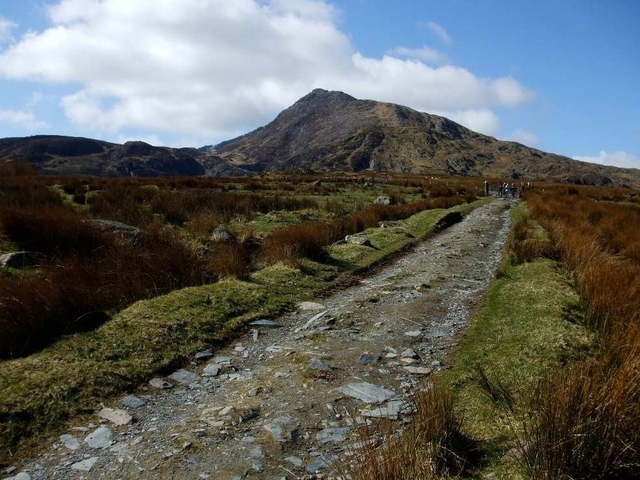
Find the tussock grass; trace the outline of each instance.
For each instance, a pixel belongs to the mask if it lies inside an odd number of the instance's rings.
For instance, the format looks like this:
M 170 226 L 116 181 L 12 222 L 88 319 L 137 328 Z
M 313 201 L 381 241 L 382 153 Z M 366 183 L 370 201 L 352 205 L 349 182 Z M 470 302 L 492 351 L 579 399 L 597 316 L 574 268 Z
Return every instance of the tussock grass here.
M 399 434 L 389 431 L 382 435 L 380 442 L 376 441 L 377 431 L 368 428 L 361 432 L 361 449 L 355 451 L 356 455 L 355 465 L 349 473 L 354 480 L 394 480 L 435 479 L 463 475 L 472 467 L 469 460 L 474 458 L 475 445 L 462 433 L 460 422 L 454 414 L 454 399 L 452 391 L 444 385 L 437 384 L 421 389 L 414 397 L 411 402 L 415 412 L 413 420 Z

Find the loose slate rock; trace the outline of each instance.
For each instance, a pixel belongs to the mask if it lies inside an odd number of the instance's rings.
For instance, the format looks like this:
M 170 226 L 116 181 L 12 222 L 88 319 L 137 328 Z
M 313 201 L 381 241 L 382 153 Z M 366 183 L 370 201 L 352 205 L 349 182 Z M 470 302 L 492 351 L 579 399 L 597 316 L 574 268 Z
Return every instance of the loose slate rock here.
M 117 426 L 121 426 L 128 425 L 132 420 L 132 416 L 124 410 L 107 408 L 103 408 L 97 415 L 111 422 Z
M 317 370 L 322 371 L 329 372 L 333 369 L 331 367 L 325 364 L 319 360 L 317 359 L 312 359 L 311 364 L 310 362 L 309 368 L 313 370 Z
M 149 384 L 153 387 L 159 389 L 169 389 L 173 388 L 173 384 L 161 378 L 156 377 L 149 381 Z
M 205 359 L 209 358 L 213 356 L 213 351 L 210 349 L 207 349 L 200 351 L 195 354 L 195 359 L 198 360 Z
M 84 439 L 84 442 L 91 448 L 97 449 L 101 449 L 109 447 L 112 443 L 112 434 L 111 430 L 105 427 L 100 427 L 93 432 Z
M 408 358 L 415 359 L 419 358 L 416 352 L 412 349 L 407 349 L 403 351 L 401 355 L 404 358 Z
M 368 354 L 362 354 L 357 361 L 357 364 L 363 365 L 365 364 L 369 364 L 376 363 L 380 361 L 380 356 L 376 355 Z
M 91 457 L 93 458 L 86 459 L 76 463 L 72 464 L 71 467 L 74 470 L 82 471 L 86 472 L 90 472 L 93 467 L 97 461 L 99 457 Z
M 403 368 L 409 373 L 417 375 L 430 375 L 432 372 L 432 370 L 428 368 L 424 367 L 407 366 Z
M 128 408 L 135 409 L 139 408 L 145 405 L 146 401 L 136 396 L 132 395 L 126 395 L 122 400 L 122 405 Z
M 271 320 L 264 319 L 260 319 L 249 324 L 251 326 L 255 326 L 267 328 L 282 328 L 282 325 L 278 323 Z
M 21 472 L 16 475 L 17 476 L 11 477 L 5 480 L 31 480 L 31 476 L 27 473 L 25 472 Z
M 73 451 L 77 450 L 80 448 L 80 444 L 78 440 L 72 435 L 68 434 L 65 434 L 60 436 L 60 440 L 66 448 Z
M 384 406 L 380 407 L 376 409 L 368 410 L 364 410 L 360 413 L 363 417 L 376 418 L 381 418 L 393 420 L 397 420 L 400 412 L 404 406 L 405 402 L 401 400 L 394 400 L 396 401 L 391 401 Z
M 335 456 L 327 454 L 321 454 L 317 459 L 307 466 L 307 472 L 313 474 L 321 470 L 329 467 L 335 463 L 339 459 Z
M 175 372 L 168 377 L 181 384 L 189 385 L 196 382 L 199 378 L 198 374 L 182 369 Z
M 323 305 L 315 302 L 302 302 L 297 305 L 297 309 L 306 311 L 309 310 L 325 310 L 326 306 Z
M 422 332 L 418 330 L 414 331 L 411 331 L 405 332 L 405 335 L 411 337 L 418 337 L 422 336 Z
M 349 384 L 338 388 L 338 391 L 346 395 L 360 400 L 366 403 L 375 404 L 381 403 L 395 396 L 395 392 L 391 391 L 370 383 L 364 382 Z
M 217 377 L 221 370 L 221 366 L 215 363 L 212 363 L 205 366 L 203 373 L 204 376 L 213 377 Z
M 334 444 L 339 443 L 345 440 L 350 431 L 350 427 L 338 427 L 336 428 L 327 428 L 317 433 L 316 438 L 317 441 L 323 444 Z

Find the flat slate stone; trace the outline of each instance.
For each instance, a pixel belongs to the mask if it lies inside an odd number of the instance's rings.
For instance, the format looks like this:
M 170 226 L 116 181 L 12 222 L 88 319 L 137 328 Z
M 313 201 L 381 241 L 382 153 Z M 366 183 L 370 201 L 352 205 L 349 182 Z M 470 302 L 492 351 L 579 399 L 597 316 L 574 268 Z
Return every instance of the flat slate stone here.
M 403 351 L 401 355 L 404 359 L 405 358 L 417 359 L 418 357 L 417 353 L 412 349 L 407 349 Z
M 268 328 L 280 328 L 283 326 L 282 325 L 278 323 L 271 320 L 263 319 L 261 319 L 256 321 L 249 323 L 250 326 L 254 326 Z
M 128 408 L 135 409 L 139 408 L 145 405 L 146 401 L 136 396 L 132 395 L 126 395 L 122 400 L 122 405 Z
M 186 385 L 194 383 L 199 380 L 200 377 L 195 373 L 182 369 L 180 369 L 170 375 L 169 378 L 181 384 L 185 384 Z
M 65 434 L 60 436 L 60 440 L 66 448 L 73 451 L 78 450 L 81 446 L 79 441 L 72 435 L 68 434 Z
M 339 443 L 345 440 L 350 431 L 350 427 L 338 427 L 336 428 L 327 428 L 317 433 L 316 438 L 317 441 L 323 444 L 334 444 Z
M 5 480 L 31 480 L 31 476 L 27 473 L 25 472 L 21 472 L 16 475 L 17 476 L 11 477 Z
M 71 465 L 71 469 L 79 471 L 90 472 L 93 467 L 97 461 L 99 457 L 91 457 L 93 458 L 86 459 Z
M 213 351 L 210 349 L 206 349 L 195 353 L 195 359 L 198 360 L 205 359 L 209 358 L 213 356 Z
M 84 439 L 84 442 L 91 448 L 98 449 L 102 449 L 111 446 L 112 442 L 112 434 L 111 430 L 105 427 L 99 427 L 93 432 Z
M 368 354 L 362 354 L 358 359 L 356 363 L 361 365 L 368 364 L 376 363 L 380 361 L 380 356 L 376 355 Z
M 307 466 L 307 472 L 312 474 L 329 467 L 333 465 L 337 460 L 336 456 L 326 454 L 322 454 L 315 460 Z
M 156 377 L 149 381 L 149 384 L 153 387 L 159 389 L 169 389 L 173 388 L 173 384 L 161 378 Z
M 301 310 L 323 310 L 327 307 L 323 305 L 315 302 L 302 302 L 298 304 L 297 303 L 297 308 Z
M 214 363 L 219 364 L 230 364 L 232 360 L 232 357 L 228 356 L 216 356 L 214 359 Z
M 117 426 L 121 426 L 128 425 L 132 420 L 132 416 L 124 410 L 107 408 L 103 408 L 97 415 L 111 422 Z
M 215 363 L 210 363 L 205 366 L 203 373 L 204 376 L 213 377 L 217 377 L 221 370 L 221 366 Z
M 386 405 L 385 405 L 375 409 L 361 411 L 361 415 L 364 417 L 375 418 L 381 418 L 393 420 L 397 420 L 400 412 L 405 405 L 405 402 L 401 400 L 389 401 Z
M 312 359 L 312 360 L 309 366 L 310 369 L 328 372 L 332 371 L 332 368 L 324 363 L 317 359 Z
M 395 392 L 391 391 L 370 383 L 364 382 L 349 384 L 338 388 L 338 391 L 346 395 L 360 400 L 366 403 L 375 404 L 381 403 L 395 396 Z
M 417 375 L 430 375 L 432 372 L 432 370 L 428 368 L 424 367 L 407 366 L 403 369 L 409 373 Z
M 422 332 L 418 330 L 414 331 L 411 331 L 405 332 L 405 335 L 411 337 L 418 337 L 422 336 Z
M 297 467 L 302 467 L 303 463 L 303 460 L 297 457 L 292 456 L 284 458 L 286 461 Z

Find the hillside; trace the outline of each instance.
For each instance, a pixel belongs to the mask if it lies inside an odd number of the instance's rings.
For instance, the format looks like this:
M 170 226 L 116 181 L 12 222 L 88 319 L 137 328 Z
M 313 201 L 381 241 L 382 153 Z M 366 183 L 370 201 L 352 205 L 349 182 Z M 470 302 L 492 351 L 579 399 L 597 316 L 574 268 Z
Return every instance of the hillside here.
M 42 136 L 0 139 L 0 161 L 27 160 L 44 174 L 115 176 L 236 176 L 272 170 L 339 171 L 360 171 L 372 168 L 382 171 L 479 176 L 496 178 L 501 177 L 531 180 L 547 180 L 583 184 L 628 186 L 640 188 L 640 170 L 618 168 L 582 162 L 477 133 L 443 117 L 420 112 L 404 106 L 367 100 L 359 100 L 344 93 L 316 89 L 279 114 L 272 122 L 247 134 L 214 146 L 195 148 L 154 147 L 143 142 L 128 142 L 122 145 L 92 139 L 56 136 Z
M 640 171 L 633 169 L 623 169 L 576 161 L 563 156 L 551 154 L 513 142 L 507 142 L 474 132 L 443 117 L 419 112 L 404 106 L 367 100 L 358 100 L 342 92 L 333 92 L 317 89 L 312 92 L 278 115 L 274 121 L 248 134 L 215 146 L 215 153 L 233 165 L 256 171 L 273 169 L 286 170 L 297 168 L 316 170 L 333 169 L 357 171 L 373 167 L 378 170 L 498 177 L 514 177 L 530 179 L 546 179 L 574 183 L 631 185 L 640 187 Z

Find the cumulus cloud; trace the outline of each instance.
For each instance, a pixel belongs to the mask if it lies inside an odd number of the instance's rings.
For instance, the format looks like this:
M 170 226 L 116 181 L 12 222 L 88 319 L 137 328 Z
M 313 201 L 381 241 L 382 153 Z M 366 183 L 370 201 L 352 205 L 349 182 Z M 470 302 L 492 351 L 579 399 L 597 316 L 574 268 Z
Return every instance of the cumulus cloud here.
M 453 111 L 438 111 L 437 114 L 448 118 L 469 128 L 474 131 L 488 135 L 495 136 L 499 134 L 501 130 L 501 121 L 494 112 L 489 109 L 473 109 Z
M 49 124 L 38 119 L 34 113 L 28 109 L 12 110 L 9 109 L 5 110 L 0 109 L 0 124 L 7 124 L 13 127 L 18 127 L 31 132 L 35 132 L 49 127 Z
M 440 52 L 427 46 L 419 48 L 395 47 L 391 53 L 397 56 L 411 58 L 437 64 L 442 63 L 446 61 L 446 57 Z
M 146 131 L 149 135 L 170 134 L 209 142 L 229 138 L 268 122 L 275 114 L 316 87 L 341 90 L 357 97 L 400 103 L 426 112 L 445 111 L 463 124 L 486 133 L 495 134 L 500 122 L 491 109 L 497 107 L 516 107 L 531 100 L 534 94 L 512 77 L 482 78 L 466 69 L 452 65 L 430 66 L 434 58 L 429 48 L 406 49 L 378 58 L 367 57 L 356 51 L 348 36 L 339 29 L 339 12 L 330 3 L 319 0 L 209 0 L 184 0 L 180 2 L 165 0 L 59 0 L 47 9 L 52 26 L 42 31 L 28 33 L 0 53 L 0 75 L 10 79 L 35 81 L 68 86 L 73 90 L 59 102 L 69 120 L 81 128 L 115 137 L 127 129 Z
M 538 138 L 536 134 L 530 131 L 518 129 L 511 133 L 512 134 L 508 137 L 508 141 L 509 140 L 521 143 L 530 146 L 534 146 L 538 144 Z
M 439 38 L 441 42 L 448 46 L 452 44 L 452 40 L 446 29 L 442 26 L 435 22 L 429 22 L 425 25 L 431 32 Z
M 602 151 L 596 156 L 573 156 L 574 159 L 586 162 L 619 167 L 640 169 L 640 157 L 623 151 L 618 151 L 611 153 L 607 153 L 606 151 Z

